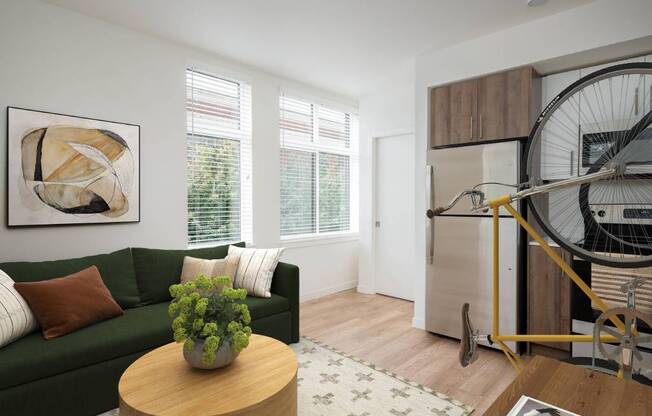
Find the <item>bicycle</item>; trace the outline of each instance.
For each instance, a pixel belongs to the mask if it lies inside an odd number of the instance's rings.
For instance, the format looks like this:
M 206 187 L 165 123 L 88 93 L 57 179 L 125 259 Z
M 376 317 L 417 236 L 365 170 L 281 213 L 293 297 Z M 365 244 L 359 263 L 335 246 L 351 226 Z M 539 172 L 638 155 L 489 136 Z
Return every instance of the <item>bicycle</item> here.
M 569 264 L 564 261 L 547 242 L 512 206 L 512 202 L 526 199 L 535 219 L 547 235 L 569 252 L 587 261 L 613 267 L 644 267 L 652 265 L 652 229 L 646 224 L 652 217 L 652 82 L 652 63 L 632 63 L 609 67 L 585 76 L 566 88 L 548 104 L 537 119 L 528 138 L 526 166 L 527 183 L 503 185 L 516 187 L 517 191 L 487 201 L 480 184 L 457 195 L 448 205 L 426 212 L 429 219 L 446 211 L 464 197 L 472 198 L 473 211 L 492 212 L 493 222 L 492 329 L 490 334 L 481 334 L 473 328 L 470 318 L 470 304 L 462 305 L 463 332 L 459 357 L 462 367 L 471 364 L 477 357 L 479 341 L 497 344 L 517 371 L 523 368 L 524 362 L 505 342 L 593 342 L 597 346 L 606 357 L 620 356 L 619 377 L 631 378 L 633 358 L 640 358 L 637 348 L 639 344 L 652 341 L 652 335 L 641 336 L 637 328 L 638 322 L 644 322 L 652 329 L 652 318 L 636 309 L 635 292 L 645 282 L 638 280 L 624 287 L 628 297 L 627 307 L 613 309 L 582 280 Z M 596 322 L 594 334 L 504 334 L 500 332 L 499 286 L 499 212 L 505 209 L 593 303 L 603 313 Z M 601 343 L 618 344 L 615 354 L 606 352 Z M 640 91 L 643 91 L 643 112 L 640 103 Z M 646 86 L 650 86 L 648 105 Z M 610 320 L 616 328 L 607 325 Z

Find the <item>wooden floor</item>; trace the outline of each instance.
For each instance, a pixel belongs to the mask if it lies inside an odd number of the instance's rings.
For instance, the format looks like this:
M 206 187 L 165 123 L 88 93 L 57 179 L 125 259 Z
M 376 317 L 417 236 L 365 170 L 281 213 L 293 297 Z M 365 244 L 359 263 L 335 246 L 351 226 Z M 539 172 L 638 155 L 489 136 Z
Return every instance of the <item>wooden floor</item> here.
M 350 290 L 303 303 L 301 307 L 301 334 L 312 337 L 340 350 L 356 356 L 477 408 L 473 415 L 481 415 L 517 375 L 501 352 L 481 347 L 478 360 L 466 369 L 458 364 L 458 341 L 438 336 L 412 327 L 413 303 L 380 295 L 364 295 Z

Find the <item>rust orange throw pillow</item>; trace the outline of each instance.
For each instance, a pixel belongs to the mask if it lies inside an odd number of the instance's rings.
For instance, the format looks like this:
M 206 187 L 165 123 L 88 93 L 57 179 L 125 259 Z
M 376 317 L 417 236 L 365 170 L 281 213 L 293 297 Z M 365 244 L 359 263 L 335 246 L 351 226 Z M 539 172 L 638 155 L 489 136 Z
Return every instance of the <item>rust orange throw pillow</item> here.
M 64 277 L 35 282 L 14 283 L 14 287 L 28 303 L 42 330 L 43 338 L 48 339 L 55 338 L 100 321 L 122 315 L 123 311 L 114 299 L 105 285 L 96 266 L 91 267 Z

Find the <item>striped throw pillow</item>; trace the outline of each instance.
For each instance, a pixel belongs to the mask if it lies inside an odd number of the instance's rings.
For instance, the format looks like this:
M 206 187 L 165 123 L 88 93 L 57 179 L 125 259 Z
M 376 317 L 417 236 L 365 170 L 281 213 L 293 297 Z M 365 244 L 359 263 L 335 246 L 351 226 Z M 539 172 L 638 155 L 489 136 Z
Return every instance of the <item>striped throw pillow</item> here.
M 30 333 L 38 328 L 37 322 L 32 312 L 24 298 L 14 289 L 14 281 L 4 272 L 0 269 L 0 347 L 10 343 Z
M 267 298 L 271 297 L 270 289 L 274 272 L 284 248 L 266 249 L 243 248 L 231 245 L 228 252 L 229 256 L 235 255 L 240 257 L 238 266 L 233 284 L 235 288 L 242 288 L 246 289 L 248 294 L 254 296 Z

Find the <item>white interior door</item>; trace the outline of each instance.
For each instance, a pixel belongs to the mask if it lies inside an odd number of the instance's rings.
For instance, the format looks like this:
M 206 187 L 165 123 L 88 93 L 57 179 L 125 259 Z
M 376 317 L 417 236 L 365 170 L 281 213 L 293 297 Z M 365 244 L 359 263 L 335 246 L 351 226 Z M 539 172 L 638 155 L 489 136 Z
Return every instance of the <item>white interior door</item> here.
M 414 301 L 414 274 L 412 265 L 414 258 L 414 206 L 415 202 L 414 189 L 414 138 L 412 134 L 386 137 L 376 139 L 375 200 L 375 284 L 377 293 Z

